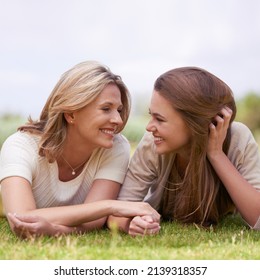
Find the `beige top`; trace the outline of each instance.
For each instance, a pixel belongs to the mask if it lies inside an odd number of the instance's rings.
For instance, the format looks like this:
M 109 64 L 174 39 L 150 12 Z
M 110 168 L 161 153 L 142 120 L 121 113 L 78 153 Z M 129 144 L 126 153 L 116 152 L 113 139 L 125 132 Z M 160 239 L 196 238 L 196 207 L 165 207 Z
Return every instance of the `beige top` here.
M 114 137 L 114 144 L 111 149 L 97 148 L 92 154 L 89 160 L 85 165 L 81 174 L 72 180 L 65 182 L 60 181 L 58 177 L 58 167 L 56 161 L 50 164 L 45 158 L 38 155 L 38 147 L 39 137 L 28 133 L 17 132 L 9 137 L 2 146 L 0 158 L 0 181 L 7 177 L 14 176 L 19 176 L 24 178 L 30 182 L 37 207 L 38 208 L 78 204 L 83 203 L 95 179 L 105 179 L 114 181 L 120 183 L 124 181 L 125 176 L 129 162 L 130 152 L 130 146 L 125 137 L 119 134 Z
M 120 200 L 140 201 L 144 200 L 150 203 L 154 208 L 158 210 L 164 187 L 168 178 L 175 158 L 175 154 L 160 155 L 155 152 L 155 147 L 153 137 L 151 133 L 146 133 L 139 144 L 131 160 L 127 174 L 119 195 Z M 231 129 L 231 140 L 228 157 L 233 164 L 244 178 L 260 192 L 260 155 L 258 146 L 250 130 L 243 123 L 233 122 Z M 260 216 L 258 220 L 254 228 L 260 229 Z

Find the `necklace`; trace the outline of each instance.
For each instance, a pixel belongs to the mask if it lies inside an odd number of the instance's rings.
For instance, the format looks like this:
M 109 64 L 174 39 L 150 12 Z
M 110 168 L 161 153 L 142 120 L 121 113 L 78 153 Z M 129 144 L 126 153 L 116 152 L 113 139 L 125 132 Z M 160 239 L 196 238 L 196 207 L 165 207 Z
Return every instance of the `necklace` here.
M 76 170 L 82 166 L 82 165 L 86 163 L 86 161 L 85 161 L 79 165 L 77 167 L 73 168 L 66 159 L 62 156 L 63 159 L 71 169 L 72 171 L 71 175 L 72 173 L 73 177 L 76 173 Z

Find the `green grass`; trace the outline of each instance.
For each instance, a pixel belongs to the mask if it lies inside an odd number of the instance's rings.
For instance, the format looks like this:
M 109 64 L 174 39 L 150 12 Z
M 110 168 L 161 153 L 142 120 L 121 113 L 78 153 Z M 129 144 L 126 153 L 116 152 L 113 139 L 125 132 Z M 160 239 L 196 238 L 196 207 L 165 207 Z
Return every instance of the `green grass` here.
M 132 237 L 122 233 L 116 232 L 112 232 L 107 229 L 96 231 L 86 234 L 80 236 L 72 235 L 54 238 L 55 237 L 44 237 L 28 240 L 20 240 L 12 234 L 5 218 L 0 219 L 0 260 L 7 260 L 98 260 L 200 260 L 260 260 L 260 231 L 250 230 L 238 215 L 226 217 L 216 228 L 204 229 L 200 228 L 195 225 L 184 226 L 177 223 L 163 223 L 160 234 L 156 236 Z

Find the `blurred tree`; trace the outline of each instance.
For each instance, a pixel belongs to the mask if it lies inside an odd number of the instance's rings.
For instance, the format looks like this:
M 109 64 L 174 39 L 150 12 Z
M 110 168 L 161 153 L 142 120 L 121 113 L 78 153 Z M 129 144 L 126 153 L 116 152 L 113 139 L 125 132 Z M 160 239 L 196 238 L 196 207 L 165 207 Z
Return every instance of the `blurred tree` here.
M 237 112 L 236 121 L 240 121 L 248 126 L 254 134 L 259 133 L 260 129 L 260 95 L 255 92 L 249 92 L 244 98 L 238 101 L 237 102 Z
M 5 114 L 0 115 L 0 150 L 1 148 L 3 143 L 6 139 L 9 136 L 16 131 L 18 127 L 25 123 L 25 118 L 19 115 L 9 113 L 5 113 Z
M 150 96 L 148 93 L 139 93 L 141 94 L 136 94 L 134 99 L 131 101 L 133 101 L 132 106 L 130 117 L 126 126 L 123 131 L 123 133 L 134 147 L 138 144 L 146 130 L 147 129 L 145 129 L 150 117 L 148 113 L 149 110 Z

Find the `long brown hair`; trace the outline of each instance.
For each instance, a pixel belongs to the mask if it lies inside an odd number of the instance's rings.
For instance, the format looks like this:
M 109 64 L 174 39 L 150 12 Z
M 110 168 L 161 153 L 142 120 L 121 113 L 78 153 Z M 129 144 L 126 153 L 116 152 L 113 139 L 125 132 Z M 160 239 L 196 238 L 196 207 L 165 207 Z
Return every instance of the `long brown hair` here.
M 210 223 L 217 223 L 220 217 L 229 211 L 233 206 L 231 199 L 207 158 L 206 150 L 207 146 L 209 131 L 209 125 L 224 106 L 228 106 L 233 112 L 230 125 L 234 119 L 236 114 L 236 107 L 232 91 L 224 82 L 214 75 L 203 69 L 195 67 L 183 67 L 168 71 L 160 76 L 155 82 L 154 89 L 171 103 L 174 109 L 179 112 L 189 128 L 192 134 L 190 159 L 183 179 L 178 182 L 174 181 L 174 177 L 172 173 L 169 178 L 169 182 L 164 191 L 162 202 L 162 212 L 163 216 L 168 217 L 187 223 L 197 223 L 203 225 Z M 226 138 L 223 145 L 223 151 L 227 154 L 229 148 L 231 133 L 229 127 Z
M 30 118 L 29 119 L 27 124 L 18 129 L 36 134 L 40 134 L 41 138 L 40 142 L 39 153 L 41 156 L 45 156 L 51 162 L 55 161 L 63 149 L 63 145 L 66 137 L 67 129 L 67 123 L 64 116 L 64 113 L 70 113 L 83 108 L 94 100 L 108 84 L 115 84 L 120 90 L 123 108 L 120 114 L 124 124 L 119 128 L 117 132 L 120 132 L 125 126 L 129 116 L 130 110 L 130 96 L 127 88 L 123 82 L 120 76 L 113 74 L 110 69 L 106 66 L 94 61 L 87 61 L 78 64 L 63 74 L 50 95 L 41 113 L 39 120 L 35 121 Z

